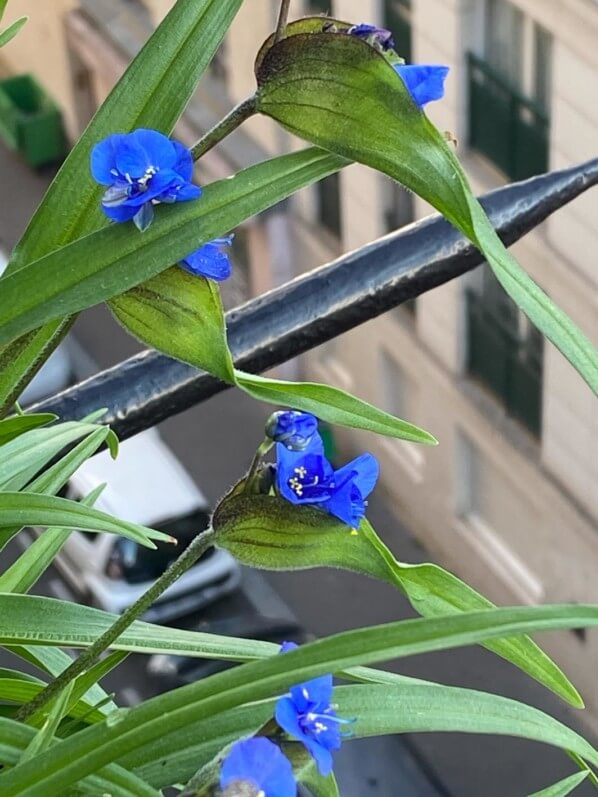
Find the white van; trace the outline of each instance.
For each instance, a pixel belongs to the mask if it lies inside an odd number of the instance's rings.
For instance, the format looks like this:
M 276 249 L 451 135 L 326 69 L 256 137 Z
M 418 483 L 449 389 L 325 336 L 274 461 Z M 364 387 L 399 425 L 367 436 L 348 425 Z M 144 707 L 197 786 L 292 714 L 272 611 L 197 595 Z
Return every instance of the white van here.
M 151 429 L 123 442 L 117 460 L 112 460 L 107 451 L 100 452 L 83 464 L 69 482 L 63 495 L 78 501 L 101 483 L 108 483 L 94 506 L 117 517 L 164 531 L 178 540 L 178 545 L 158 543 L 158 550 L 147 549 L 128 539 L 109 534 L 73 532 L 56 559 L 56 565 L 71 585 L 98 607 L 114 613 L 121 613 L 146 591 L 152 583 L 209 522 L 209 509 L 205 498 L 182 465 L 155 430 Z M 240 567 L 227 552 L 212 548 L 164 593 L 158 601 L 142 616 L 144 620 L 162 622 L 186 615 L 235 590 L 240 580 Z

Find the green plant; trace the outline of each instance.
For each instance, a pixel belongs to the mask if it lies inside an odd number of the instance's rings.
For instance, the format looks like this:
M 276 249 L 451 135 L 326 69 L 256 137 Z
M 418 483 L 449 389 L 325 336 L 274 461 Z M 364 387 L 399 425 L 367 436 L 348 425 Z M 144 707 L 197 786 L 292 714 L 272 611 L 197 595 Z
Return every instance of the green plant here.
M 191 183 L 186 162 L 150 195 L 158 165 L 135 163 L 128 131 L 146 128 L 169 135 L 243 0 L 179 0 L 100 109 L 66 161 L 13 253 L 0 285 L 0 404 L 5 417 L 0 422 L 0 544 L 4 545 L 26 525 L 48 529 L 0 576 L 0 644 L 38 667 L 43 679 L 12 670 L 0 672 L 0 698 L 5 704 L 0 721 L 0 790 L 3 795 L 95 794 L 156 795 L 171 785 L 186 795 L 215 793 L 222 761 L 239 737 L 267 736 L 281 744 L 297 779 L 322 796 L 338 794 L 333 774 L 315 764 L 277 714 L 280 694 L 333 673 L 349 683 L 335 689 L 335 708 L 320 695 L 322 708 L 300 729 L 309 745 L 328 722 L 355 717 L 354 736 L 437 730 L 509 734 L 553 744 L 568 753 L 582 770 L 545 794 L 565 794 L 586 778 L 597 786 L 598 752 L 578 734 L 536 709 L 496 695 L 422 682 L 365 666 L 382 660 L 475 643 L 486 645 L 577 708 L 582 699 L 564 674 L 525 634 L 543 630 L 598 625 L 598 607 L 581 605 L 499 609 L 450 573 L 432 564 L 410 565 L 397 561 L 364 517 L 364 500 L 375 482 L 374 464 L 362 458 L 334 471 L 312 439 L 300 444 L 312 459 L 289 460 L 289 478 L 281 480 L 288 450 L 277 416 L 250 469 L 216 508 L 211 525 L 137 603 L 118 618 L 96 609 L 27 594 L 74 529 L 121 534 L 149 546 L 166 535 L 109 517 L 93 509 L 98 490 L 79 505 L 55 496 L 79 465 L 106 443 L 116 453 L 115 437 L 94 418 L 59 424 L 52 415 L 8 415 L 22 389 L 71 326 L 77 313 L 103 301 L 131 333 L 158 350 L 208 371 L 259 400 L 311 413 L 326 421 L 423 444 L 435 444 L 433 435 L 330 386 L 268 379 L 236 370 L 229 350 L 219 290 L 215 282 L 173 265 L 301 188 L 358 161 L 383 172 L 426 199 L 482 251 L 504 288 L 596 391 L 598 364 L 594 347 L 508 254 L 472 193 L 459 162 L 400 76 L 401 59 L 375 29 L 360 36 L 344 21 L 312 17 L 286 25 L 289 2 L 282 2 L 279 26 L 256 56 L 257 93 L 236 108 L 190 150 L 197 160 L 254 113 L 266 114 L 315 146 L 257 164 L 172 206 Z M 346 632 L 279 655 L 274 645 L 152 626 L 137 619 L 152 601 L 212 544 L 221 545 L 250 566 L 286 570 L 323 566 L 339 567 L 388 582 L 406 596 L 422 618 Z M 118 707 L 97 683 L 131 651 L 175 653 L 245 662 L 234 669 L 149 700 L 129 711 Z M 89 177 L 89 157 L 100 142 L 119 167 L 105 168 L 104 192 Z M 109 224 L 102 211 L 114 218 L 127 205 L 142 234 L 129 223 Z M 278 456 L 276 476 L 261 460 L 276 441 Z M 219 785 L 227 797 L 247 794 L 235 780 Z M 167 138 L 154 134 L 162 153 L 169 158 Z M 73 661 L 63 648 L 86 649 Z

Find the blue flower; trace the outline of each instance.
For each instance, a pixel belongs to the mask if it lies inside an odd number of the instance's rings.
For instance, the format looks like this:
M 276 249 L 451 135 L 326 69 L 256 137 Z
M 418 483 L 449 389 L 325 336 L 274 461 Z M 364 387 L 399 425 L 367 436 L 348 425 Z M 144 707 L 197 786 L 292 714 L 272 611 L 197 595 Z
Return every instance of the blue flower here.
M 421 108 L 429 102 L 441 99 L 444 95 L 444 82 L 449 70 L 448 66 L 436 65 L 418 65 L 394 64 L 393 68 L 401 78 L 416 104 Z
M 220 776 L 220 786 L 224 797 L 228 795 L 247 795 L 247 797 L 297 797 L 297 788 L 291 763 L 274 743 L 263 737 L 255 737 L 235 743 L 223 763 Z
M 275 412 L 271 415 L 266 424 L 266 433 L 269 438 L 278 443 L 282 444 L 292 451 L 301 451 L 307 448 L 318 429 L 318 420 L 311 414 L 293 410 Z
M 225 248 L 231 245 L 234 236 L 230 235 L 225 237 L 216 239 L 206 244 L 185 258 L 180 264 L 184 269 L 197 276 L 203 276 L 210 279 L 221 281 L 230 277 L 232 269 L 228 253 Z
M 279 442 L 276 447 L 277 459 L 276 482 L 279 494 L 292 503 L 314 505 L 333 515 L 355 530 L 364 516 L 367 503 L 366 499 L 375 486 L 379 473 L 378 461 L 370 454 L 364 454 L 335 471 L 325 456 L 322 438 L 316 433 L 306 449 L 300 452 L 293 452 Z
M 348 31 L 349 34 L 364 40 L 368 43 L 377 45 L 383 50 L 395 50 L 395 44 L 392 33 L 388 30 L 374 25 L 366 24 L 359 24 L 351 27 Z
M 201 188 L 192 185 L 193 162 L 190 151 L 180 143 L 172 140 L 155 130 L 139 129 L 131 133 L 111 135 L 94 146 L 91 155 L 91 173 L 97 182 L 108 187 L 102 199 L 102 209 L 109 218 L 118 222 L 133 221 L 140 230 L 146 230 L 153 218 L 153 204 L 157 202 L 170 203 L 195 199 L 201 195 Z
M 285 732 L 302 743 L 315 760 L 321 775 L 326 776 L 330 774 L 333 768 L 332 751 L 340 749 L 342 738 L 339 725 L 352 722 L 338 717 L 331 703 L 333 691 L 333 678 L 331 673 L 300 684 L 291 688 L 289 694 L 282 697 L 277 701 L 275 712 L 276 721 Z M 297 645 L 291 642 L 285 642 L 281 647 L 281 654 L 296 649 Z

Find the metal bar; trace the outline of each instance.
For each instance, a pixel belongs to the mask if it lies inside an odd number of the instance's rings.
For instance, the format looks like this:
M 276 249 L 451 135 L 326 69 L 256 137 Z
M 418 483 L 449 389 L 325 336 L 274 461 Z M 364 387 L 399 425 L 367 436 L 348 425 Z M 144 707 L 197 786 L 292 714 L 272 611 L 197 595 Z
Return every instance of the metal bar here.
M 227 313 L 229 342 L 236 364 L 247 371 L 259 372 L 288 360 L 402 303 L 468 272 L 484 261 L 482 255 L 441 217 L 435 215 L 395 232 L 304 275 Z M 36 411 L 53 411 L 63 419 L 77 419 L 100 407 L 110 407 L 106 419 L 122 439 L 127 438 L 222 391 L 229 387 L 212 376 L 152 351 L 145 351 L 35 406 Z M 598 182 L 598 158 L 576 167 L 545 175 L 495 190 L 482 198 L 482 203 L 504 242 L 509 246 L 558 209 Z

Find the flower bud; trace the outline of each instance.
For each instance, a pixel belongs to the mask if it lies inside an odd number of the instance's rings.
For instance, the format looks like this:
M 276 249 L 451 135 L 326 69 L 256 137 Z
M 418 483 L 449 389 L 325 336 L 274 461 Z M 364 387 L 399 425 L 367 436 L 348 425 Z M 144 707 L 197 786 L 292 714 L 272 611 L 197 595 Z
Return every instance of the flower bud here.
M 318 420 L 311 414 L 293 410 L 274 412 L 268 420 L 265 428 L 267 436 L 275 442 L 281 443 L 290 450 L 301 451 L 308 447 L 318 428 Z

